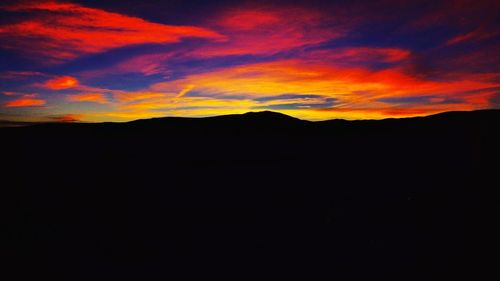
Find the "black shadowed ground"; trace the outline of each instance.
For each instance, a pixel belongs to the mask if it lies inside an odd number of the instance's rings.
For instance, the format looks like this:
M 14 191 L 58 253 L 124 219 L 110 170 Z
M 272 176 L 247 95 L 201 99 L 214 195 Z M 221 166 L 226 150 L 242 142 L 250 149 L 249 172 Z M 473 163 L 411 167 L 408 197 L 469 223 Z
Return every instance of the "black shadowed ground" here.
M 233 280 L 287 279 L 291 276 L 305 280 L 451 280 L 467 273 L 470 263 L 492 235 L 493 225 L 487 219 L 497 202 L 494 192 L 498 185 L 500 129 L 500 109 L 469 112 L 450 112 L 422 118 L 392 119 L 377 121 L 333 121 L 310 122 L 271 112 L 263 112 L 205 118 L 161 118 L 123 123 L 79 124 L 44 124 L 27 127 L 0 129 L 2 141 L 2 202 L 8 245 L 1 250 L 9 259 L 8 267 L 22 280 L 196 280 L 228 277 Z

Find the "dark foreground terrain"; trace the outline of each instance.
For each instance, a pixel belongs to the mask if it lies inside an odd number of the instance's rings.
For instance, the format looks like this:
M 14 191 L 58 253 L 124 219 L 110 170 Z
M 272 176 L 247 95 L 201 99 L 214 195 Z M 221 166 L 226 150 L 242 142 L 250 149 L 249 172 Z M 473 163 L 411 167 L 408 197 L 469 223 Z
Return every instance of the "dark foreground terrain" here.
M 498 188 L 500 110 L 486 110 L 471 112 L 452 112 L 421 118 L 374 121 L 341 121 L 308 122 L 272 112 L 266 112 L 198 119 L 180 118 L 162 118 L 118 124 L 48 124 L 19 128 L 0 128 L 2 147 L 2 181 L 1 202 L 5 239 L 1 250 L 10 262 L 3 264 L 17 276 L 7 280 L 215 280 L 228 278 L 232 280 L 285 280 L 293 277 L 304 280 L 450 280 L 481 272 L 472 263 L 486 256 L 496 235 L 494 209 L 498 201 L 494 191 Z

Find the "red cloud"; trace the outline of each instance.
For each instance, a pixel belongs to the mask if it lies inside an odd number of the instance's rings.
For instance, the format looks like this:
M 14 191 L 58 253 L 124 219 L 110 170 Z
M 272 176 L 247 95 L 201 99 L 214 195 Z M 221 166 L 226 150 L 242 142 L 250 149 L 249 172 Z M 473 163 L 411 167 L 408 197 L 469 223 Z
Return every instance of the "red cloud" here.
M 0 38 L 6 42 L 2 42 L 3 47 L 24 51 L 34 55 L 40 55 L 50 59 L 54 62 L 71 59 L 83 54 L 102 52 L 114 48 L 137 44 L 156 43 L 168 43 L 179 42 L 182 38 L 191 37 L 215 39 L 220 40 L 225 38 L 221 35 L 208 29 L 189 26 L 174 26 L 149 22 L 142 19 L 82 6 L 77 4 L 52 2 L 40 3 L 33 3 L 4 7 L 4 10 L 12 11 L 31 12 L 36 11 L 31 18 L 17 23 L 0 26 Z
M 48 81 L 44 84 L 45 87 L 52 90 L 60 90 L 72 88 L 78 86 L 79 83 L 77 79 L 73 77 L 69 76 L 60 76 L 62 77 L 57 77 Z
M 105 96 L 104 94 L 98 93 L 85 93 L 81 94 L 76 94 L 67 96 L 68 100 L 76 102 L 91 102 L 104 104 L 108 103 L 108 101 Z
M 169 68 L 168 60 L 175 58 L 193 59 L 201 57 L 205 58 L 236 55 L 266 55 L 273 54 L 323 42 L 342 36 L 346 30 L 345 26 L 341 27 L 332 23 L 332 17 L 328 17 L 316 10 L 294 7 L 282 7 L 278 8 L 268 7 L 259 9 L 247 7 L 241 7 L 237 9 L 228 9 L 207 20 L 207 24 L 225 35 L 227 39 L 223 41 L 209 42 L 200 46 L 185 48 L 161 53 L 141 55 L 127 59 L 110 67 L 79 73 L 86 77 L 94 77 L 111 73 L 141 73 L 145 75 L 151 75 L 156 74 L 169 75 L 173 70 Z M 394 53 L 386 55 L 396 60 L 407 55 L 402 49 L 399 54 L 395 48 Z
M 55 116 L 51 117 L 52 119 L 57 121 L 60 122 L 76 122 L 80 121 L 80 118 L 81 116 L 77 114 L 64 114 L 66 115 Z
M 11 101 L 10 101 L 5 104 L 5 107 L 26 107 L 41 106 L 45 105 L 46 101 L 40 99 L 28 98 L 23 98 Z

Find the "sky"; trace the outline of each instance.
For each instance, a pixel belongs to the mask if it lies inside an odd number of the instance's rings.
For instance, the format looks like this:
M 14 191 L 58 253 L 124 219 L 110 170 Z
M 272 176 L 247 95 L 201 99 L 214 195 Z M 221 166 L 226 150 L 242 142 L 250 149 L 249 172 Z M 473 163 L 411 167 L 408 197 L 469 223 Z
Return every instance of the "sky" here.
M 428 115 L 446 111 L 500 108 L 500 0 L 412 1 L 391 0 L 373 1 L 214 1 L 149 1 L 145 0 L 71 1 L 1 1 L 0 6 L 0 121 L 19 122 L 92 122 L 121 121 L 168 116 L 200 117 L 256 111 L 271 110 L 308 120 L 343 119 L 381 119 Z

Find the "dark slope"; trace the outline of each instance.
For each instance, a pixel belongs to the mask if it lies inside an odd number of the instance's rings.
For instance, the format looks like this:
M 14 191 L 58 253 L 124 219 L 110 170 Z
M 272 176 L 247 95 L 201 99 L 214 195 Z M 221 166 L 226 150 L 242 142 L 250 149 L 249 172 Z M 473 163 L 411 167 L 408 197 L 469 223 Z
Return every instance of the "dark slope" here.
M 2 203 L 8 237 L 3 253 L 8 257 L 20 280 L 46 279 L 55 280 L 156 280 L 228 277 L 233 280 L 280 279 L 295 277 L 308 280 L 446 280 L 461 277 L 469 271 L 470 262 L 481 257 L 478 250 L 488 245 L 494 236 L 490 219 L 497 202 L 495 191 L 498 181 L 500 110 L 470 112 L 450 112 L 427 117 L 376 121 L 342 121 L 308 122 L 273 112 L 253 113 L 205 118 L 160 118 L 123 123 L 85 124 L 48 124 L 29 127 L 1 129 L 3 173 Z

